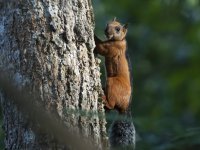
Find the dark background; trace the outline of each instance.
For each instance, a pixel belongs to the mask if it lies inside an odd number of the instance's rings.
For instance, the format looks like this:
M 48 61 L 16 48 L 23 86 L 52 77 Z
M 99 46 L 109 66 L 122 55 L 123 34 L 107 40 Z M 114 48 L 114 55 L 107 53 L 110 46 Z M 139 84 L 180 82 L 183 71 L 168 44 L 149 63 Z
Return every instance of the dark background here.
M 111 0 L 93 0 L 93 6 L 95 14 L 95 21 L 96 25 L 95 34 L 105 41 L 104 30 L 107 22 L 117 17 L 120 22 L 129 24 L 127 39 L 128 45 L 128 54 L 132 63 L 133 88 L 132 111 L 138 136 L 137 141 L 136 149 L 141 150 L 195 150 L 200 149 L 200 1 L 198 0 Z M 102 69 L 103 75 L 105 75 L 104 69 Z M 105 77 L 102 77 L 104 83 Z

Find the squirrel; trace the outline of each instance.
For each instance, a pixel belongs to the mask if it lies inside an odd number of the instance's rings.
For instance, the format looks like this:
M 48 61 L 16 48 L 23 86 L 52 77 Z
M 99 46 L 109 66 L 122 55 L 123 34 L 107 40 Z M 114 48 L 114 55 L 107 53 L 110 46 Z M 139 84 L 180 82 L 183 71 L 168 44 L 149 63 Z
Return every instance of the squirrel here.
M 125 38 L 127 31 L 127 24 L 123 25 L 122 25 L 114 19 L 112 22 L 108 23 L 106 28 L 105 30 L 105 34 L 108 39 L 107 41 L 102 41 L 95 36 L 95 41 L 96 47 L 94 51 L 94 52 L 99 54 L 105 56 L 105 63 L 107 75 L 107 80 L 105 90 L 104 88 L 105 95 L 103 98 L 105 105 L 107 109 L 114 109 L 114 108 L 119 110 L 119 112 L 123 113 L 127 111 L 129 105 L 131 93 L 131 89 L 130 76 L 128 64 L 126 57 L 126 42 Z
M 129 147 L 131 145 L 135 146 L 135 129 L 133 124 L 130 120 L 132 114 L 129 112 L 129 108 L 131 96 L 131 90 L 132 92 L 131 84 L 129 66 L 126 56 L 126 52 L 127 46 L 125 37 L 126 37 L 128 26 L 127 24 L 123 25 L 114 18 L 111 22 L 108 23 L 105 30 L 105 34 L 108 39 L 106 41 L 102 41 L 95 35 L 94 37 L 96 46 L 93 52 L 101 55 L 105 57 L 105 65 L 107 74 L 106 85 L 104 91 L 105 95 L 101 96 L 103 101 L 106 109 L 110 110 L 115 109 L 122 115 L 123 115 L 123 119 L 119 119 L 112 124 L 110 132 L 110 143 L 112 147 L 127 146 Z

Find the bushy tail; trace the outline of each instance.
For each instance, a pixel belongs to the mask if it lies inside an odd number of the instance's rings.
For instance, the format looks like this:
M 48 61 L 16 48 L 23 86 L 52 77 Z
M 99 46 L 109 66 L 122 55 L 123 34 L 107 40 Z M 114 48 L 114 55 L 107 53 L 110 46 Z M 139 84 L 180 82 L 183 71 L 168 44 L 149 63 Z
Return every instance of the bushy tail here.
M 131 116 L 127 116 L 127 114 L 122 114 L 124 115 L 120 115 L 120 117 L 117 117 L 117 118 L 112 124 L 109 130 L 109 136 L 111 148 L 116 150 L 120 149 L 127 150 L 133 150 L 135 149 L 135 145 L 136 137 L 135 139 L 136 132 L 135 134 L 135 129 L 132 118 Z

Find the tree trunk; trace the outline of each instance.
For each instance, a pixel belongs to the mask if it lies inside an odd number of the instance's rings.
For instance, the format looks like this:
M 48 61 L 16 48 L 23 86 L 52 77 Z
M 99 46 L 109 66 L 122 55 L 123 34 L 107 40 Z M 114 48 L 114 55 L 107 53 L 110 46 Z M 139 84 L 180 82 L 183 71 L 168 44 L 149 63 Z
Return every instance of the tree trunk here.
M 77 134 L 77 130 L 84 137 L 91 137 L 92 141 L 99 149 L 103 149 L 104 144 L 106 141 L 105 118 L 101 118 L 97 115 L 90 115 L 89 110 L 97 114 L 101 113 L 104 114 L 102 103 L 98 102 L 98 96 L 101 89 L 99 65 L 93 54 L 94 45 L 93 34 L 94 25 L 93 12 L 90 0 L 26 0 L 12 1 L 8 0 L 0 3 L 0 64 L 1 72 L 8 72 L 14 83 L 20 89 L 26 89 L 28 93 L 36 93 L 37 103 L 42 103 L 47 111 L 52 112 L 65 123 L 68 128 L 70 128 L 71 132 Z M 38 125 L 29 126 L 30 124 L 25 113 L 13 102 L 6 96 L 2 90 L 0 93 L 0 97 L 2 105 L 4 118 L 4 127 L 6 135 L 5 140 L 5 148 L 14 150 L 19 149 L 57 149 L 61 147 L 49 133 L 35 132 L 36 126 L 42 126 L 41 121 Z M 71 145 L 66 145 L 69 148 L 76 149 Z M 76 111 L 86 112 L 83 115 Z M 35 116 L 36 120 L 41 116 Z

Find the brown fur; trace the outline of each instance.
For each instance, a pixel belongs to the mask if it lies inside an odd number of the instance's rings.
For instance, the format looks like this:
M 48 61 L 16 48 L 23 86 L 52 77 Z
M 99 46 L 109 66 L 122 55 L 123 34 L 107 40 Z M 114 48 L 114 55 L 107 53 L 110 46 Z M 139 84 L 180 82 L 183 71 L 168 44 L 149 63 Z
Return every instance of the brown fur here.
M 126 57 L 126 42 L 125 38 L 127 31 L 127 27 L 126 25 L 122 25 L 114 19 L 114 20 L 107 24 L 107 26 L 105 32 L 106 37 L 107 36 L 108 40 L 106 41 L 102 41 L 95 36 L 95 41 L 96 47 L 94 52 L 95 52 L 104 56 L 105 56 L 105 63 L 107 74 L 107 78 L 105 90 L 105 95 L 103 99 L 106 107 L 109 109 L 113 109 L 115 108 L 119 110 L 120 112 L 124 112 L 128 109 L 131 93 L 131 89 L 130 76 L 128 64 Z

